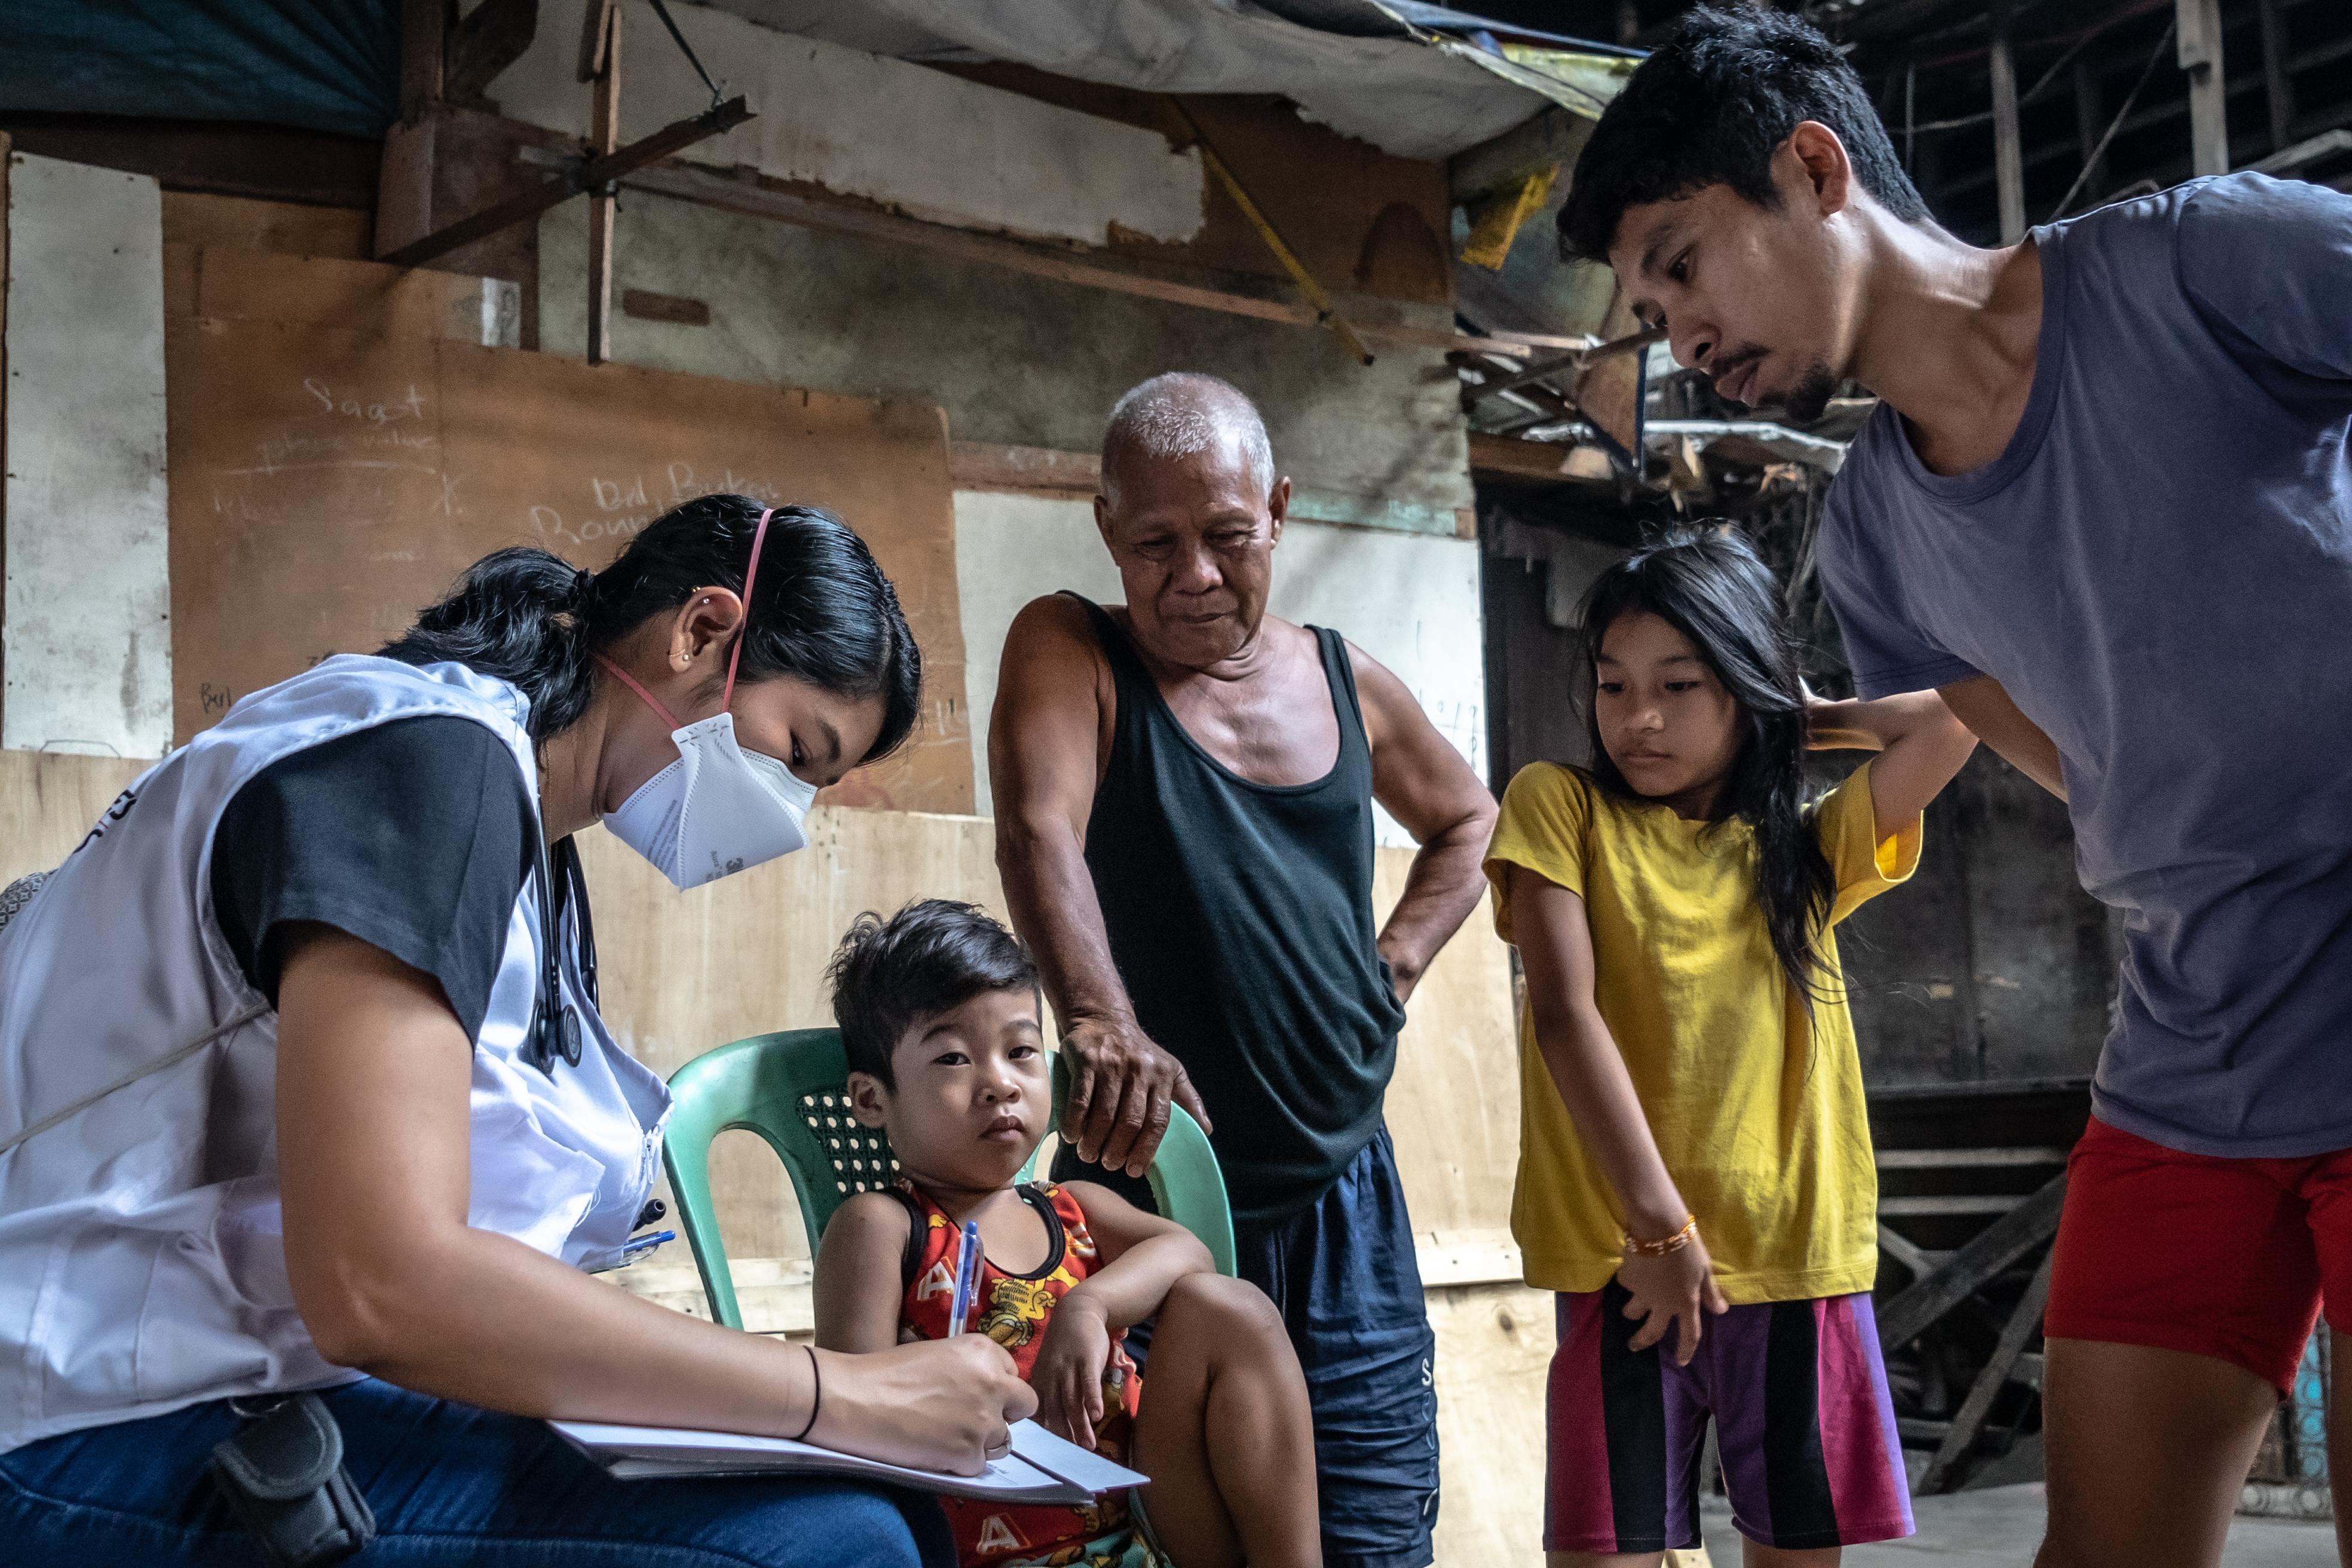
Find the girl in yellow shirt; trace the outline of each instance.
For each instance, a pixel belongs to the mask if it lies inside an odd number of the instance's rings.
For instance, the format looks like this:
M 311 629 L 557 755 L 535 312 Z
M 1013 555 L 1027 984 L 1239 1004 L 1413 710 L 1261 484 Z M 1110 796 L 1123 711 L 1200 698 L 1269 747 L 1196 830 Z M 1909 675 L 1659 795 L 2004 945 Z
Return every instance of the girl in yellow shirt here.
M 1681 534 L 1612 567 L 1588 594 L 1581 619 L 1592 765 L 1530 764 L 1508 786 L 1487 861 L 1502 937 L 1518 947 L 1527 983 L 1522 1025 L 1523 1142 L 1513 1219 L 1529 1284 L 1559 1292 L 1559 1344 L 1549 1379 L 1546 1547 L 1553 1564 L 1654 1564 L 1664 1550 L 1697 1546 L 1696 1468 L 1707 1420 L 1715 1420 L 1726 1485 L 1754 1568 L 1833 1565 L 1842 1546 L 1910 1534 L 1909 1500 L 1869 1300 L 1875 1268 L 1875 1175 L 1858 1062 L 1832 928 L 1856 906 L 1910 876 L 1919 852 L 1921 812 L 1970 754 L 1975 741 L 1931 691 L 1866 702 L 1820 702 L 1802 688 L 1769 572 L 1735 532 Z M 1827 746 L 1880 753 L 1817 803 L 1803 799 L 1803 753 Z

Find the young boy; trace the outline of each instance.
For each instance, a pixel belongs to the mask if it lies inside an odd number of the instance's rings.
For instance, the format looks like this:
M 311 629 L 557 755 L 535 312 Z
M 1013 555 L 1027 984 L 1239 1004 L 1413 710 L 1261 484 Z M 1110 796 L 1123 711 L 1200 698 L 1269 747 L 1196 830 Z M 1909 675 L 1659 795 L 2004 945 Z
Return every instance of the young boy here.
M 1013 1184 L 1050 1124 L 1052 1100 L 1036 971 L 1024 947 L 1000 923 L 970 904 L 925 900 L 888 919 L 863 914 L 843 941 L 829 972 L 848 1063 L 851 1110 L 863 1125 L 884 1128 L 904 1173 L 894 1190 L 851 1196 L 824 1233 L 814 1275 L 818 1344 L 857 1353 L 947 1334 L 961 1227 L 975 1220 L 984 1255 L 967 1326 L 1003 1343 L 1039 1395 L 1038 1418 L 1053 1430 L 1153 1478 L 1132 1500 L 1113 1494 L 1086 1508 L 1002 1505 L 945 1499 L 965 1567 L 1081 1563 L 1090 1568 L 1145 1568 L 1155 1545 L 1185 1568 L 1248 1563 L 1255 1568 L 1320 1564 L 1313 1439 L 1306 1384 L 1280 1319 L 1255 1287 L 1215 1275 L 1206 1247 L 1178 1224 L 1143 1212 L 1092 1183 Z M 1150 1396 L 1121 1343 L 1126 1329 L 1154 1318 Z

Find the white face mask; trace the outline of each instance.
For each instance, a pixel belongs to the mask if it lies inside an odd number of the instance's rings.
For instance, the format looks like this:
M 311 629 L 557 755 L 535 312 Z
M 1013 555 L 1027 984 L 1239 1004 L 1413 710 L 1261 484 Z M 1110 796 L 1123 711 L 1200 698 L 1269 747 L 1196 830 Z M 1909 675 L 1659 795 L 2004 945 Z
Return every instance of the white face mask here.
M 779 759 L 741 750 L 737 740 L 730 700 L 742 638 L 738 633 L 720 713 L 682 727 L 642 685 L 609 659 L 598 659 L 669 723 L 679 758 L 650 778 L 604 820 L 605 826 L 685 890 L 804 847 L 804 819 L 818 786 L 800 779 Z M 744 595 L 748 630 L 750 595 L 769 513 L 763 512 L 755 533 Z

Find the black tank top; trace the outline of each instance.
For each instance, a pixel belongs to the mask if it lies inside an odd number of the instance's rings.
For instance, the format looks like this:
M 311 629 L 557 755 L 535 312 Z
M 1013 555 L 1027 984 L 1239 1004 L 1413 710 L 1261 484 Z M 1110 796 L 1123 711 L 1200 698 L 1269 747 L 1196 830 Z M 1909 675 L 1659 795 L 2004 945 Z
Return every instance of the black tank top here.
M 1265 1226 L 1308 1205 L 1330 1186 L 1376 1133 L 1403 1012 L 1375 944 L 1372 898 L 1374 833 L 1371 761 L 1345 641 L 1335 630 L 1313 627 L 1339 724 L 1339 756 L 1326 777 L 1302 785 L 1265 785 L 1243 779 L 1213 758 L 1178 722 L 1126 633 L 1098 606 L 1083 600 L 1115 679 L 1116 714 L 1109 760 L 1094 800 L 1086 853 L 1116 965 L 1142 1029 L 1182 1063 L 1215 1123 L 1213 1138 L 1237 1224 Z M 1066 1154 L 1055 1172 L 1103 1182 L 1106 1173 Z M 1117 1176 L 1108 1184 L 1132 1196 L 1143 1186 Z

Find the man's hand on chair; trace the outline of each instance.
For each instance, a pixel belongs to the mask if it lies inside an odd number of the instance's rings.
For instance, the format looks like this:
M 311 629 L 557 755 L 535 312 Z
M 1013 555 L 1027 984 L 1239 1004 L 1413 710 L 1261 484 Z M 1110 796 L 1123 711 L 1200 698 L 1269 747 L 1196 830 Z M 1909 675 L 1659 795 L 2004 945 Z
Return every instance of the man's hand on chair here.
M 1082 1018 L 1074 1022 L 1059 1044 L 1068 1072 L 1068 1095 L 1061 1122 L 1061 1135 L 1084 1160 L 1139 1177 L 1146 1172 L 1170 1122 L 1171 1104 L 1183 1106 L 1207 1131 L 1210 1120 L 1181 1064 L 1146 1036 L 1132 1018 L 1104 1020 Z

